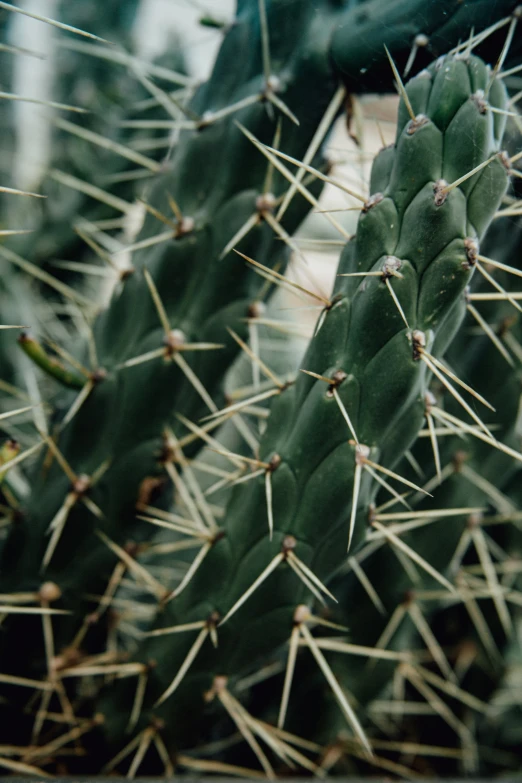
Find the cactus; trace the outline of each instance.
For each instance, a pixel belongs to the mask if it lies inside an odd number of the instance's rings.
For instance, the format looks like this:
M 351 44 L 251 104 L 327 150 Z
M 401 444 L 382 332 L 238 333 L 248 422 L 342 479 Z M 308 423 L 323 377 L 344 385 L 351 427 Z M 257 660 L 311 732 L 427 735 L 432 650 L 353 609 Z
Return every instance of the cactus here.
M 490 189 L 490 218 L 497 206 L 507 183 L 504 165 L 496 154 L 502 122 L 495 128 L 491 116 L 483 118 L 483 143 L 472 148 L 477 157 L 470 161 L 446 142 L 469 109 L 472 123 L 482 124 L 481 110 L 472 96 L 485 89 L 490 75 L 477 60 L 443 60 L 411 82 L 407 100 L 400 107 L 398 135 L 387 183 L 365 203 L 356 236 L 347 246 L 340 263 L 340 274 L 349 277 L 339 282 L 303 363 L 307 373 L 290 389 L 282 391 L 273 406 L 267 433 L 261 442 L 258 466 L 265 471 L 251 486 L 238 488 L 227 507 L 224 531 L 215 536 L 212 548 L 185 591 L 159 613 L 157 631 L 208 619 L 197 640 L 218 625 L 219 649 L 202 651 L 180 684 L 178 674 L 194 647 L 174 633 L 172 643 L 158 635 L 145 644 L 138 660 L 157 662 L 150 676 L 151 697 L 165 702 L 165 710 L 154 711 L 170 725 L 180 725 L 179 711 L 195 713 L 203 698 L 195 696 L 194 687 L 206 692 L 225 677 L 239 676 L 252 662 L 253 649 L 262 657 L 289 636 L 295 618 L 311 587 L 327 592 L 324 584 L 343 561 L 346 542 L 355 548 L 364 537 L 364 523 L 356 518 L 357 507 L 368 507 L 370 488 L 365 478 L 387 468 L 381 444 L 392 437 L 396 449 L 414 437 L 422 422 L 424 397 L 434 344 L 441 352 L 445 347 L 442 335 L 453 332 L 461 313 L 458 304 L 471 272 L 470 255 L 486 224 L 473 210 L 472 189 L 466 179 L 458 189 L 450 185 L 480 165 L 474 187 Z M 438 95 L 441 83 L 458 85 L 459 99 L 453 104 L 449 86 L 447 100 L 452 110 L 441 113 Z M 413 226 L 429 225 L 438 220 L 437 232 L 416 234 Z M 270 510 L 263 501 L 266 482 L 271 488 Z M 399 424 L 406 417 L 410 428 L 404 435 Z M 176 698 L 164 699 L 173 692 L 172 681 L 178 686 Z M 306 576 L 296 585 L 295 570 Z M 442 281 L 453 281 L 440 295 Z M 211 601 L 207 590 L 210 579 L 213 584 Z M 405 116 L 408 104 L 413 117 Z M 356 732 L 361 729 L 351 716 Z M 317 524 L 322 515 L 328 522 Z
M 500 706 L 481 714 L 495 685 L 505 670 L 505 679 L 515 675 L 520 642 L 516 629 L 517 615 L 507 611 L 517 599 L 520 534 L 518 517 L 521 463 L 513 454 L 520 453 L 521 321 L 512 301 L 492 298 L 491 272 L 476 273 L 466 294 L 468 316 L 446 355 L 450 367 L 495 408 L 487 412 L 487 422 L 501 446 L 495 449 L 495 442 L 474 437 L 471 427 L 452 437 L 444 414 L 456 417 L 449 425 L 457 426 L 463 412 L 441 383 L 435 397 L 430 393 L 426 402 L 426 414 L 445 437 L 431 438 L 428 426 L 413 448 L 416 465 L 422 467 L 422 476 L 432 476 L 436 461 L 441 468 L 425 486 L 433 493 L 433 499 L 414 494 L 411 511 L 386 509 L 381 517 L 375 508 L 369 508 L 368 523 L 381 525 L 330 586 L 341 604 L 329 619 L 349 627 L 348 643 L 341 638 L 329 646 L 333 671 L 370 721 L 382 717 L 389 735 L 374 732 L 375 751 L 384 748 L 380 761 L 385 769 L 395 770 L 386 753 L 416 745 L 429 753 L 429 740 L 435 730 L 450 749 L 445 775 L 518 767 L 514 743 L 505 743 L 511 752 L 497 757 L 487 751 L 502 744 L 491 739 L 491 732 L 498 732 Z M 511 295 L 516 295 L 521 266 L 519 220 L 506 217 L 494 222 L 481 245 L 481 257 L 513 271 L 497 273 L 494 282 Z M 322 722 L 316 729 L 329 749 L 324 762 L 343 762 L 336 769 L 352 773 L 359 757 L 339 718 L 331 695 L 323 690 Z M 401 699 L 430 700 L 434 693 L 446 702 L 428 718 L 407 719 L 408 706 L 401 707 Z M 412 668 L 410 652 L 426 644 L 436 660 L 430 670 Z M 302 664 L 295 676 L 301 682 L 313 682 L 312 692 L 301 693 L 302 701 L 317 700 L 321 685 Z M 289 729 L 306 734 L 306 714 L 298 697 L 294 704 Z M 432 573 L 413 560 L 398 557 L 397 536 L 413 555 L 422 557 Z M 404 459 L 398 472 L 418 481 L 419 476 Z M 450 700 L 451 692 L 439 690 L 446 684 L 460 686 L 459 700 Z M 370 677 L 366 658 L 361 656 L 365 648 L 375 648 Z M 469 724 L 478 723 L 476 749 Z M 391 525 L 396 538 L 386 538 L 384 525 Z M 472 579 L 483 579 L 482 588 L 473 585 Z M 506 598 L 494 594 L 501 584 Z M 477 318 L 481 318 L 479 334 L 474 334 Z M 390 725 L 394 742 L 389 743 Z M 486 261 L 478 261 L 483 271 Z
M 352 68 L 369 71 L 365 89 L 372 88 L 377 70 L 387 87 L 401 79 L 390 57 L 417 50 L 421 32 L 447 49 L 469 33 L 470 22 L 480 29 L 514 10 L 514 2 L 487 9 L 482 1 L 426 18 L 417 3 L 396 2 L 388 18 L 382 2 L 322 4 L 322 14 L 302 3 L 291 15 L 284 3 L 244 2 L 226 35 L 211 78 L 183 107 L 180 139 L 152 187 L 143 190 L 146 217 L 133 254 L 133 268 L 122 276 L 109 306 L 92 318 L 91 338 L 55 355 L 29 333 L 18 339 L 23 352 L 46 374 L 54 415 L 34 414 L 39 437 L 25 453 L 9 440 L 0 458 L 8 533 L 1 546 L 0 592 L 7 603 L 0 649 L 0 683 L 7 715 L 5 745 L 17 746 L 21 767 L 0 759 L 9 770 L 56 769 L 53 740 L 43 739 L 56 707 L 74 727 L 57 740 L 59 748 L 83 736 L 90 757 L 72 756 L 70 771 L 99 772 L 103 764 L 136 772 L 206 765 L 197 757 L 200 744 L 225 735 L 227 720 L 234 722 L 269 777 L 275 772 L 258 739 L 284 760 L 319 769 L 272 726 L 253 717 L 255 693 L 244 697 L 251 714 L 233 695 L 238 680 L 272 661 L 295 656 L 299 643 L 308 647 L 334 695 L 365 764 L 372 758 L 371 741 L 360 710 L 351 706 L 342 689 L 352 689 L 352 673 L 326 662 L 321 634 L 309 628 L 324 621 L 311 606 L 338 593 L 343 598 L 334 622 L 350 625 L 356 644 L 377 643 L 366 595 L 354 613 L 352 583 L 342 567 L 365 549 L 368 511 L 379 489 L 425 493 L 400 458 L 416 441 L 426 415 L 426 398 L 434 378 L 447 386 L 459 383 L 440 361 L 461 326 L 469 284 L 480 257 L 479 244 L 504 195 L 513 159 L 500 152 L 508 99 L 497 69 L 489 68 L 466 48 L 438 59 L 402 88 L 396 143 L 378 155 L 355 235 L 343 250 L 333 294 L 317 297 L 324 307 L 297 378 L 279 376 L 245 346 L 249 322 L 263 324 L 262 309 L 270 288 L 280 284 L 294 233 L 330 176 L 320 147 L 345 98 L 338 78 L 355 87 Z M 236 472 L 220 471 L 226 483 L 239 481 L 220 510 L 206 500 L 194 475 L 203 440 L 229 458 Z M 225 373 L 243 349 L 270 383 L 254 382 L 254 396 L 226 408 Z M 146 586 L 145 613 L 124 661 L 118 648 L 123 629 L 109 608 L 136 604 L 127 574 Z M 437 545 L 429 576 L 452 588 L 444 573 L 452 541 L 463 531 L 460 519 L 443 547 L 432 530 L 411 533 L 418 556 Z M 383 16 L 396 24 L 397 38 L 378 56 L 359 46 L 361 12 L 379 28 Z M 382 547 L 375 564 L 394 574 L 385 596 L 385 609 L 393 610 L 404 596 L 404 577 Z M 263 706 L 268 720 L 284 725 L 292 680 L 290 663 L 280 691 Z M 245 442 L 231 453 L 212 432 L 231 417 Z M 360 681 L 360 704 L 389 685 L 390 671 Z M 242 417 L 260 402 L 271 407 L 266 432 L 255 431 Z M 29 473 L 29 493 L 11 467 L 37 450 L 41 454 Z M 490 470 L 514 471 L 520 454 L 508 444 Z M 35 718 L 19 691 L 41 681 L 41 704 Z M 458 395 L 476 429 L 492 444 L 493 437 L 474 409 Z M 126 213 L 137 191 L 123 187 L 113 206 Z M 336 741 L 338 718 L 329 718 L 320 742 Z M 169 97 L 145 77 L 141 83 L 165 104 Z M 15 249 L 1 254 L 21 267 L 28 265 Z M 87 682 L 105 675 L 118 678 L 100 689 Z M 480 361 L 461 365 L 465 373 L 480 375 Z M 152 524 L 170 528 L 168 540 L 152 533 Z M 509 44 L 517 22 L 516 14 L 506 20 Z M 171 558 L 175 551 L 185 573 L 180 579 Z M 226 748 L 207 769 L 232 771 L 219 765 Z M 242 750 L 230 756 L 236 769 L 242 765 Z M 28 636 L 36 640 L 32 649 L 19 645 Z M 288 172 L 291 162 L 300 164 L 297 177 Z M 434 460 L 421 446 L 418 460 Z M 474 506 L 474 492 L 461 505 Z

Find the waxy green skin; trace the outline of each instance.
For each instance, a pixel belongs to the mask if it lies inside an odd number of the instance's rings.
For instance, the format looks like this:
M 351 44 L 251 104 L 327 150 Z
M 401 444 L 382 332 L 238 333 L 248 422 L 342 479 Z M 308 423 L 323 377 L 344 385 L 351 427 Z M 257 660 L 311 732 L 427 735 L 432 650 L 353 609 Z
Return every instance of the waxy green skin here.
M 370 448 L 371 459 L 381 463 L 382 448 L 404 418 L 410 418 L 410 442 L 422 425 L 423 410 L 420 403 L 427 388 L 428 374 L 414 347 L 416 330 L 424 333 L 428 352 L 446 323 L 461 316 L 457 304 L 472 272 L 465 244 L 480 237 L 473 224 L 484 222 L 483 209 L 472 210 L 473 187 L 483 187 L 483 177 L 490 185 L 488 204 L 491 219 L 506 188 L 507 172 L 497 182 L 488 167 L 497 168 L 496 158 L 469 183 L 449 191 L 444 202 L 436 206 L 434 185 L 445 175 L 450 182 L 469 172 L 470 161 L 463 155 L 462 167 L 443 142 L 464 113 L 471 132 L 484 137 L 472 168 L 498 152 L 502 127 L 472 98 L 477 89 L 484 89 L 491 73 L 475 58 L 465 61 L 448 58 L 431 67 L 408 86 L 414 112 L 425 119 L 406 122 L 402 103 L 393 164 L 361 215 L 356 236 L 347 246 L 340 261 L 339 273 L 382 271 L 386 259 L 399 257 L 401 278 L 390 278 L 409 325 L 407 329 L 382 277 L 338 277 L 331 304 L 301 366 L 330 379 L 341 369 L 347 377 L 336 387 L 360 442 Z M 355 446 L 333 394 L 327 383 L 301 374 L 295 385 L 282 393 L 273 406 L 268 428 L 260 446 L 260 459 L 267 463 L 277 455 L 279 464 L 272 472 L 274 535 L 270 541 L 263 477 L 236 489 L 224 517 L 225 536 L 216 543 L 185 590 L 158 614 L 157 629 L 208 618 L 214 612 L 223 617 L 284 546 L 287 535 L 295 538 L 295 553 L 325 583 L 345 559 L 355 467 Z M 218 632 L 219 646 L 215 651 L 208 640 L 176 693 L 160 706 L 142 714 L 145 722 L 153 715 L 167 719 L 172 745 L 184 744 L 215 676 L 236 677 L 289 639 L 295 607 L 311 597 L 286 563 L 282 563 Z M 153 638 L 145 642 L 138 654 L 140 661 L 156 661 L 149 678 L 147 702 L 150 706 L 169 686 L 196 636 L 192 633 Z M 430 96 L 438 90 L 441 81 L 462 96 L 452 106 L 452 116 L 443 115 L 437 124 L 431 118 L 439 104 L 430 109 Z M 108 735 L 113 741 L 123 729 L 125 719 L 112 711 L 110 693 L 101 701 Z M 365 520 L 359 515 L 351 544 L 354 552 L 365 537 Z M 373 491 L 366 474 L 361 487 L 360 508 L 367 507 Z M 498 109 L 506 105 L 502 87 L 490 93 Z M 423 98 L 418 98 L 419 79 L 423 87 Z M 434 139 L 438 141 L 439 155 L 434 154 Z
M 476 438 L 445 437 L 437 439 L 442 467 L 453 466 L 453 470 L 433 491 L 433 498 L 413 496 L 415 511 L 472 507 L 484 509 L 484 531 L 514 559 L 519 557 L 522 543 L 519 525 L 507 522 L 503 525 L 488 525 L 488 516 L 509 513 L 509 507 L 520 508 L 521 462 Z M 449 367 L 490 403 L 496 410 L 478 409 L 499 442 L 521 453 L 520 410 L 522 390 L 522 361 L 511 351 L 512 364 L 508 363 L 487 335 L 476 332 L 476 321 L 469 313 L 444 358 Z M 413 581 L 385 541 L 380 548 L 360 563 L 386 610 L 384 615 L 378 611 L 353 571 L 343 572 L 328 585 L 339 600 L 330 619 L 349 628 L 347 639 L 355 644 L 374 647 L 398 606 L 405 605 L 420 590 L 444 591 L 433 577 L 417 567 L 418 581 Z M 478 658 L 460 685 L 465 692 L 488 703 L 503 670 L 507 676 L 511 662 L 521 656 L 516 628 L 520 620 L 520 609 L 508 603 L 515 630 L 511 639 L 507 638 L 492 600 L 477 602 L 501 657 L 492 659 L 462 604 L 445 606 L 443 601 L 420 601 L 418 605 L 443 649 L 451 652 L 458 644 L 475 644 Z M 296 681 L 308 684 L 294 695 L 286 728 L 303 737 L 313 735 L 326 745 L 337 744 L 346 731 L 333 696 L 304 655 L 295 673 Z M 343 688 L 357 700 L 369 726 L 373 725 L 364 710 L 371 700 L 393 698 L 391 687 L 398 662 L 379 661 L 369 677 L 366 657 L 329 654 L 329 661 Z M 453 583 L 456 574 L 447 569 L 462 535 L 476 519 L 470 515 L 449 516 L 400 536 L 401 540 Z M 480 247 L 481 255 L 522 270 L 522 225 L 519 218 L 502 218 L 491 225 Z M 509 721 L 499 720 L 494 709 L 490 716 L 477 714 L 480 774 L 492 774 L 499 769 L 494 759 L 482 754 L 480 746 L 511 749 L 514 765 L 517 756 L 516 733 L 504 727 Z M 519 344 L 522 338 L 522 318 L 507 300 L 473 303 L 501 338 L 505 328 Z M 406 617 L 386 648 L 406 652 L 423 648 L 423 643 L 411 619 Z M 433 477 L 436 468 L 429 438 L 418 439 L 411 450 L 426 479 Z M 434 733 L 446 730 L 418 717 L 410 740 L 429 743 Z M 463 421 L 470 419 L 448 392 L 440 394 L 436 404 Z M 497 271 L 495 278 L 507 292 L 516 293 L 520 287 L 519 276 Z M 502 503 L 480 488 L 462 470 L 463 464 L 493 487 L 503 499 Z M 492 291 L 491 285 L 476 271 L 470 289 L 472 293 Z M 320 725 L 310 724 L 304 704 L 319 704 Z M 396 471 L 416 482 L 419 478 L 405 459 Z M 336 771 L 354 773 L 354 761 L 346 757 Z M 449 762 L 444 774 L 461 774 L 460 761 Z M 451 709 L 464 721 L 465 708 L 452 701 Z M 520 577 L 513 576 L 506 584 L 520 590 Z M 458 743 L 458 737 L 449 734 L 448 745 Z M 388 501 L 386 493 L 380 493 L 378 503 Z M 372 516 L 370 507 L 365 510 L 369 525 Z M 516 727 L 517 710 L 513 708 L 512 719 Z M 436 665 L 431 670 L 440 675 Z

